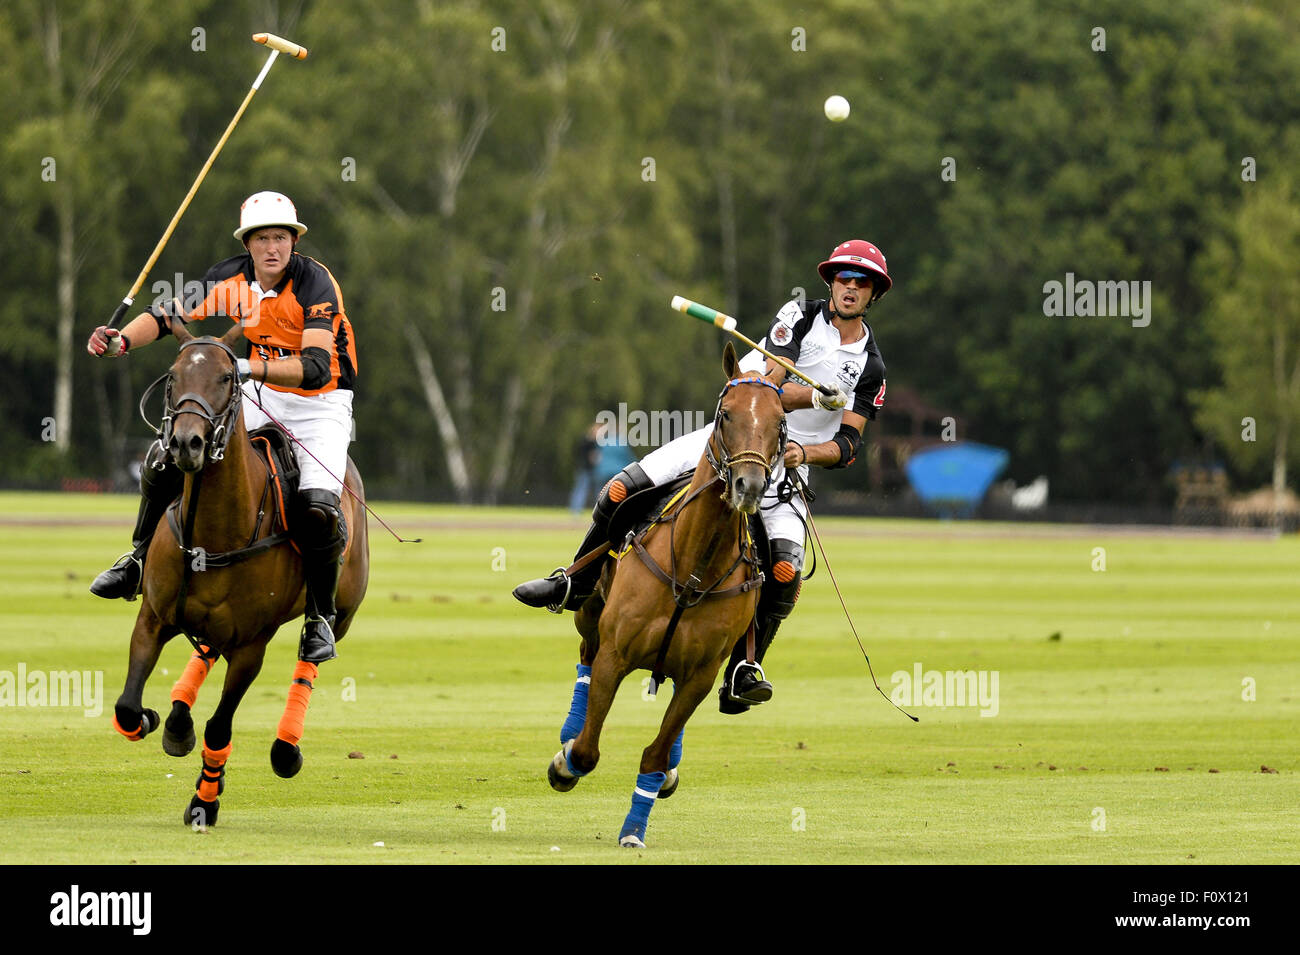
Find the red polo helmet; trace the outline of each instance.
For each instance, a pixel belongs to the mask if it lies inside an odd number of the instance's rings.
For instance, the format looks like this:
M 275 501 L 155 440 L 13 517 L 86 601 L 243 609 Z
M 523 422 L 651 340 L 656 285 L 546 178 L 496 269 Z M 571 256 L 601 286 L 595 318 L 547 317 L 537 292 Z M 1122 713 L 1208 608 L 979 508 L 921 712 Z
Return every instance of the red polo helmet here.
M 829 287 L 832 283 L 834 274 L 843 269 L 858 269 L 872 275 L 876 280 L 872 298 L 873 303 L 884 295 L 892 286 L 892 281 L 889 276 L 885 256 L 873 243 L 863 240 L 849 240 L 837 246 L 825 262 L 819 263 L 818 272 Z

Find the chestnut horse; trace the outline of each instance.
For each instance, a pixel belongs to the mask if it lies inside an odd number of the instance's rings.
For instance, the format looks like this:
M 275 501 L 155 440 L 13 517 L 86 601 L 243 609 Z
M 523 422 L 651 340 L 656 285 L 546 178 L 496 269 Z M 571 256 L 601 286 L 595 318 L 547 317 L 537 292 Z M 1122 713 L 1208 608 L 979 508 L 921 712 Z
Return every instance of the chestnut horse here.
M 548 766 L 548 780 L 557 791 L 569 791 L 598 763 L 600 731 L 621 681 L 634 669 L 651 669 L 657 681 L 671 675 L 675 688 L 656 739 L 643 751 L 631 808 L 619 837 L 621 846 L 643 848 L 649 813 L 657 798 L 668 798 L 676 789 L 684 726 L 701 701 L 711 692 L 718 671 L 753 619 L 762 576 L 746 522 L 757 510 L 785 446 L 785 419 L 778 386 L 757 375 L 737 377 L 738 363 L 730 342 L 723 351 L 727 382 L 720 395 L 711 435 L 688 488 L 616 561 L 608 561 L 596 590 L 574 617 L 581 637 L 579 676 L 569 717 L 560 733 L 563 747 Z M 710 490 L 721 483 L 722 494 Z
M 160 725 L 157 711 L 142 708 L 143 688 L 165 644 L 183 631 L 197 649 L 172 692 L 172 708 L 163 731 L 163 751 L 178 757 L 189 755 L 196 742 L 191 710 L 200 686 L 219 655 L 228 665 L 220 703 L 204 728 L 203 767 L 183 821 L 190 826 L 215 824 L 231 742 L 232 716 L 262 666 L 267 644 L 280 626 L 304 614 L 304 582 L 301 559 L 276 515 L 284 513 L 268 483 L 270 471 L 254 448 L 243 423 L 241 391 L 233 347 L 243 331 L 237 324 L 224 338 L 196 337 L 176 322 L 179 354 L 166 377 L 166 406 L 159 444 L 184 476 L 183 493 L 172 514 L 160 522 L 145 560 L 141 605 L 132 634 L 128 675 L 115 707 L 114 727 L 130 740 L 142 739 Z M 345 482 L 358 498 L 345 494 L 342 500 L 349 536 L 337 592 L 336 640 L 342 640 L 366 591 L 368 576 L 368 540 L 361 479 L 349 458 Z M 303 761 L 299 743 L 316 665 L 299 661 L 296 667 L 288 701 L 271 754 L 273 768 L 282 778 L 296 775 Z

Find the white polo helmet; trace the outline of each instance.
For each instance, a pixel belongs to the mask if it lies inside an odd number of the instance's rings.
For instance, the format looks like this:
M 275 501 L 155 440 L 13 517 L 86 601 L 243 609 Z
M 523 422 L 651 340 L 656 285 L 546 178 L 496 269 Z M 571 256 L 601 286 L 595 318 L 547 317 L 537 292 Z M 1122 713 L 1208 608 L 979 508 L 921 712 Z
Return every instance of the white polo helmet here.
M 279 226 L 292 230 L 300 237 L 306 233 L 307 229 L 306 225 L 300 222 L 294 204 L 284 195 L 276 192 L 264 191 L 248 197 L 241 206 L 240 219 L 240 226 L 233 234 L 236 239 L 242 241 L 246 234 L 257 229 L 275 226 Z

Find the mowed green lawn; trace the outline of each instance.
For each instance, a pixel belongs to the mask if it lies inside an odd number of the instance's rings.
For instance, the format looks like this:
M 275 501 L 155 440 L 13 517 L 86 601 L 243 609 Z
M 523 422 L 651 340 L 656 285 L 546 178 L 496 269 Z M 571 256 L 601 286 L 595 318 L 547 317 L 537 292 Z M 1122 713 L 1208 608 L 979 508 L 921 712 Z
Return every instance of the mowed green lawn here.
M 1300 540 L 1178 535 L 1084 528 L 822 519 L 819 530 L 885 691 L 895 671 L 997 671 L 997 715 L 966 707 L 913 706 L 915 725 L 876 693 L 824 568 L 812 579 L 767 660 L 776 698 L 742 716 L 721 716 L 712 697 L 688 725 L 681 788 L 652 812 L 645 852 L 616 847 L 642 748 L 651 740 L 665 703 L 642 700 L 639 673 L 628 679 L 607 723 L 599 769 L 569 794 L 553 793 L 544 778 L 570 698 L 578 642 L 570 618 L 524 608 L 508 595 L 513 585 L 569 558 L 586 523 L 561 511 L 378 505 L 382 517 L 422 544 L 399 544 L 371 522 L 371 592 L 336 661 L 324 666 L 308 713 L 304 770 L 292 781 L 274 777 L 267 757 L 292 673 L 298 626 L 283 628 L 238 715 L 219 825 L 201 834 L 181 825 L 200 757 L 168 758 L 155 735 L 131 744 L 111 728 L 112 705 L 125 677 L 129 634 L 139 604 L 99 601 L 85 589 L 94 575 L 125 549 L 136 504 L 127 497 L 2 494 L 0 503 L 0 672 L 103 671 L 103 710 L 91 717 L 79 706 L 0 706 L 0 863 L 358 862 L 1155 863 L 1300 862 L 1296 727 L 1300 722 Z M 190 649 L 180 638 L 167 648 L 146 692 L 146 705 L 163 712 Z M 217 701 L 225 664 L 218 664 L 195 708 L 199 731 Z

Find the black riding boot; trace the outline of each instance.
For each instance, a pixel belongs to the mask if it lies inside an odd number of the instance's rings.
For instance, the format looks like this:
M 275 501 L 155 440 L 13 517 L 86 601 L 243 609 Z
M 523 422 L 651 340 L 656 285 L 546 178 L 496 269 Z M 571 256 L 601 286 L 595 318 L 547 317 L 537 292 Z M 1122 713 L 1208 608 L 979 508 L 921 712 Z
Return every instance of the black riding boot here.
M 122 598 L 132 602 L 140 592 L 143 578 L 143 561 L 151 543 L 157 524 L 173 501 L 180 495 L 184 485 L 184 475 L 170 461 L 165 450 L 156 442 L 150 448 L 143 465 L 141 476 L 142 497 L 132 538 L 134 547 L 132 551 L 122 556 L 112 567 L 98 575 L 89 587 L 92 594 L 108 599 Z
M 743 636 L 734 647 L 719 694 L 721 712 L 730 715 L 746 711 L 750 705 L 762 703 L 771 699 L 774 687 L 766 680 L 761 663 L 783 620 L 789 616 L 799 595 L 803 550 L 802 546 L 791 541 L 777 538 L 771 542 L 771 566 L 760 594 L 756 615 L 755 662 L 747 662 L 747 641 Z
M 347 536 L 346 526 L 341 512 L 339 496 L 319 488 L 300 491 L 296 498 L 292 533 L 302 553 L 306 591 L 306 609 L 304 626 L 300 641 L 299 660 L 318 664 L 337 658 L 333 628 L 336 618 L 335 598 Z
M 562 569 L 558 569 L 548 577 L 527 582 L 516 587 L 512 594 L 521 602 L 534 607 L 545 607 L 557 614 L 566 609 L 577 611 L 594 590 L 605 560 L 598 558 L 569 578 Z M 633 463 L 618 473 L 603 489 L 594 506 L 592 517 L 593 522 L 575 556 L 575 560 L 601 546 L 610 544 L 610 521 L 619 504 L 634 494 L 655 486 L 638 464 Z

